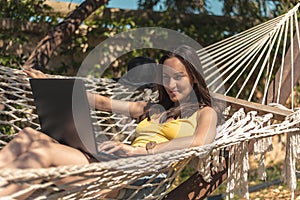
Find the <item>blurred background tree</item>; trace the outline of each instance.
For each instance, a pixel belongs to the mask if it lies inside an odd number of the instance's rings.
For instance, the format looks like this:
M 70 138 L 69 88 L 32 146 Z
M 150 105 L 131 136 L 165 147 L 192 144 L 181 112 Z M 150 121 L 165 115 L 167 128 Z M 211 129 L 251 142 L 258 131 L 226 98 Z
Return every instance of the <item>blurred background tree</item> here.
M 162 27 L 181 32 L 199 42 L 203 47 L 220 40 L 233 35 L 283 13 L 298 1 L 287 0 L 283 1 L 269 0 L 195 0 L 191 1 L 171 0 L 137 0 L 137 10 L 127 10 L 107 8 L 107 1 L 91 0 L 82 1 L 81 5 L 72 3 L 61 3 L 56 5 L 53 1 L 37 0 L 5 0 L 0 2 L 0 19 L 2 23 L 0 25 L 0 64 L 11 67 L 21 67 L 27 60 L 27 63 L 38 65 L 40 69 L 45 70 L 50 73 L 57 73 L 67 75 L 74 75 L 85 57 L 94 47 L 109 37 L 119 33 L 133 28 L 148 27 Z M 135 56 L 144 55 L 158 58 L 158 51 L 146 49 L 147 50 L 137 50 L 130 53 L 119 58 L 117 62 L 113 63 L 106 75 L 109 77 L 116 77 L 121 75 L 126 69 L 126 63 L 131 57 Z M 51 40 L 52 44 L 47 50 L 40 48 L 39 42 L 55 30 L 62 31 L 61 41 Z M 57 29 L 57 27 L 62 27 L 62 22 L 66 28 L 71 21 L 65 20 L 82 15 L 80 23 L 77 27 L 70 29 Z M 223 5 L 222 13 L 215 15 L 210 9 L 217 1 Z M 36 54 L 31 54 L 36 46 L 39 50 L 39 54 L 44 56 L 48 59 L 42 60 L 36 60 Z M 88 9 L 82 9 L 82 4 L 95 6 Z M 34 59 L 29 61 L 30 54 Z M 77 9 L 77 15 L 73 14 Z M 80 13 L 78 11 L 81 6 Z M 45 41 L 42 45 L 46 45 Z

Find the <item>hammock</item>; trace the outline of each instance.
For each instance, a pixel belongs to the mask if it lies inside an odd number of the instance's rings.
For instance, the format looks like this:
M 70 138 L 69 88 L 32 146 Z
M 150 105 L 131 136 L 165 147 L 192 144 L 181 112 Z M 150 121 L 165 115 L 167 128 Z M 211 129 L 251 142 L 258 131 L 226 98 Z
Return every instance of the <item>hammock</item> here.
M 171 190 L 173 181 L 183 168 L 192 161 L 195 167 L 205 180 L 209 182 L 211 178 L 211 172 L 222 170 L 225 157 L 224 148 L 229 154 L 227 189 L 229 199 L 236 193 L 249 199 L 247 179 L 248 169 L 248 141 L 255 141 L 254 150 L 254 155 L 263 154 L 272 148 L 272 136 L 286 133 L 287 139 L 284 178 L 291 191 L 293 199 L 296 187 L 295 160 L 300 158 L 300 138 L 299 134 L 300 110 L 294 107 L 292 94 L 290 108 L 281 105 L 280 99 L 284 83 L 284 71 L 288 66 L 291 74 L 287 75 L 290 79 L 290 92 L 294 90 L 294 65 L 299 49 L 299 38 L 297 15 L 299 4 L 285 14 L 232 37 L 197 51 L 203 64 L 205 77 L 210 89 L 217 98 L 223 84 L 228 88 L 224 92 L 230 100 L 229 96 L 249 100 L 245 107 L 237 109 L 233 100 L 226 110 L 226 121 L 217 127 L 217 137 L 213 143 L 205 146 L 161 153 L 153 155 L 126 158 L 105 162 L 94 163 L 87 165 L 64 166 L 42 169 L 8 169 L 0 170 L 0 180 L 4 180 L 11 184 L 24 184 L 28 186 L 8 198 L 17 198 L 26 192 L 33 191 L 30 198 L 39 199 L 101 199 L 112 190 L 123 188 L 134 189 L 130 198 L 134 199 L 138 192 L 148 188 L 153 190 L 143 199 L 161 199 Z M 30 126 L 36 129 L 40 128 L 34 106 L 28 79 L 22 71 L 6 67 L 0 66 L 0 142 L 3 146 L 20 130 L 25 127 Z M 98 120 L 94 126 L 98 127 L 96 137 L 104 134 L 111 139 L 118 139 L 129 145 L 133 139 L 136 121 L 121 115 L 100 111 L 93 111 L 92 116 Z M 147 90 L 143 93 L 131 90 L 109 79 L 83 78 L 89 91 L 116 99 L 131 100 L 135 101 L 152 99 Z M 250 101 L 257 101 L 254 94 L 262 94 L 260 105 L 271 103 L 270 98 L 276 104 L 262 106 L 257 110 L 251 110 Z M 152 177 L 141 185 L 135 185 L 131 184 L 146 176 Z M 262 158 L 259 170 L 263 178 L 265 175 L 263 171 L 264 163 Z M 65 184 L 59 184 L 60 180 L 75 177 Z M 276 109 L 280 114 L 282 118 L 274 118 Z M 166 178 L 155 181 L 161 174 L 165 174 Z M 253 77 L 255 82 L 249 91 L 248 83 L 253 83 Z M 277 69 L 279 73 L 279 79 L 274 79 Z M 272 84 L 277 87 L 268 92 Z M 279 57 L 280 50 L 285 56 Z M 266 110 L 270 111 L 270 113 L 261 112 Z M 289 45 L 291 50 L 286 52 Z M 217 67 L 218 71 L 211 71 Z M 9 131 L 10 135 L 4 134 Z M 293 50 L 296 46 L 297 52 Z

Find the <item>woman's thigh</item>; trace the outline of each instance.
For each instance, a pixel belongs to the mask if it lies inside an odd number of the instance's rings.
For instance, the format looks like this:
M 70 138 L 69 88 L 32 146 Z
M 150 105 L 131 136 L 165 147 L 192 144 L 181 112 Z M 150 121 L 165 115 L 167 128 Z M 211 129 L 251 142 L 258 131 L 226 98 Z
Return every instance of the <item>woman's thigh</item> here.
M 21 132 L 22 134 L 23 135 L 27 135 L 25 136 L 32 140 L 45 140 L 51 142 L 53 142 L 57 143 L 57 141 L 52 138 L 44 133 L 42 132 L 29 127 L 24 128 Z

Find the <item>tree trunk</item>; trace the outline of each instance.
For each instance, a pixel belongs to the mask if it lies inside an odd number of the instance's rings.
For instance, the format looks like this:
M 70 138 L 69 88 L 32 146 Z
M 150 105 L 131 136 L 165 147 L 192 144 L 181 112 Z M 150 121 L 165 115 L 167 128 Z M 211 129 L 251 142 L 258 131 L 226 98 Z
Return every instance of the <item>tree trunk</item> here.
M 295 88 L 296 83 L 300 80 L 300 65 L 299 42 L 297 36 L 295 35 L 293 40 L 293 46 L 290 46 L 285 56 L 285 60 L 282 73 L 280 69 L 280 67 L 278 70 L 273 81 L 270 84 L 268 89 L 267 104 L 275 102 L 280 104 L 285 105 L 286 105 L 288 99 L 292 94 L 293 96 L 293 91 L 292 84 Z M 293 61 L 291 61 L 291 57 L 292 47 L 293 49 Z M 281 86 L 280 83 L 279 79 L 280 80 L 281 72 L 282 74 Z M 291 67 L 292 63 L 294 68 L 293 72 Z M 279 101 L 277 102 L 277 98 Z M 278 98 L 279 93 L 280 95 Z M 300 28 L 300 23 L 299 26 Z M 280 93 L 279 92 L 280 89 Z
M 79 27 L 82 22 L 92 13 L 98 8 L 103 5 L 107 4 L 109 0 L 86 0 L 75 9 L 69 16 L 65 18 L 65 20 L 56 26 L 53 30 L 49 31 L 45 37 L 40 41 L 31 54 L 28 59 L 23 66 L 25 69 L 32 68 L 38 69 L 43 71 L 48 63 L 52 55 L 55 50 L 59 45 L 73 34 Z
M 228 169 L 228 155 L 227 155 L 226 155 L 225 159 L 223 163 L 223 169 L 217 172 L 211 172 L 212 178 L 210 182 L 206 182 L 201 175 L 197 172 L 184 182 L 182 183 L 173 190 L 163 197 L 163 200 L 202 200 L 206 198 L 215 190 L 227 179 L 228 175 L 227 173 Z M 228 154 L 228 153 L 224 148 L 224 151 Z

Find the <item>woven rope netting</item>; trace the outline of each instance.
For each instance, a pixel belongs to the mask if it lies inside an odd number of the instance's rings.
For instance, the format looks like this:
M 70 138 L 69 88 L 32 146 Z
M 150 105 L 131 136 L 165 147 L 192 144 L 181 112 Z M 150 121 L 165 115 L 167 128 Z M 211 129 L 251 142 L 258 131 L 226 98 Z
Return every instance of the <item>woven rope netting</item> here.
M 265 105 L 267 97 L 269 88 L 276 72 L 280 70 L 280 74 L 277 79 L 278 87 L 277 94 L 273 94 L 278 98 L 271 99 L 273 103 L 279 103 L 279 99 L 282 91 L 283 74 L 284 70 L 289 69 L 290 85 L 292 92 L 295 86 L 293 78 L 296 65 L 295 61 L 298 54 L 300 46 L 299 39 L 299 29 L 298 16 L 299 2 L 295 7 L 285 14 L 277 17 L 231 37 L 204 48 L 198 51 L 199 56 L 203 64 L 204 72 L 208 84 L 212 92 L 217 92 L 221 93 L 224 85 L 227 86 L 223 94 L 250 101 L 260 102 Z M 254 96 L 261 93 L 260 99 Z M 291 108 L 293 108 L 293 97 L 292 95 Z
M 217 171 L 222 169 L 224 158 L 224 148 L 229 154 L 229 163 L 227 187 L 228 197 L 233 197 L 234 192 L 248 197 L 247 187 L 248 159 L 248 141 L 255 141 L 254 148 L 254 154 L 263 154 L 272 148 L 272 136 L 283 134 L 287 136 L 286 156 L 284 173 L 286 181 L 292 192 L 296 189 L 295 164 L 295 159 L 300 157 L 300 142 L 299 133 L 300 111 L 291 104 L 291 114 L 281 121 L 274 120 L 272 114 L 259 115 L 257 111 L 246 112 L 242 108 L 232 114 L 217 128 L 218 132 L 215 142 L 205 146 L 161 153 L 160 154 L 118 159 L 106 162 L 93 163 L 88 165 L 63 166 L 44 169 L 8 169 L 0 170 L 0 181 L 6 181 L 10 184 L 22 184 L 28 187 L 12 195 L 13 199 L 32 190 L 31 198 L 42 199 L 77 199 L 81 198 L 88 199 L 102 198 L 113 189 L 129 188 L 134 190 L 130 198 L 134 199 L 138 192 L 146 188 L 152 188 L 151 192 L 145 195 L 144 199 L 160 199 L 167 193 L 178 173 L 192 160 L 196 168 L 206 181 L 210 180 L 212 171 Z M 279 49 L 283 49 L 284 56 L 288 41 L 292 42 L 294 37 L 299 38 L 297 17 L 298 5 L 285 15 L 276 18 L 247 31 L 198 51 L 205 71 L 205 77 L 212 92 L 219 92 L 218 84 L 225 84 L 226 88 L 225 94 L 249 100 L 253 100 L 256 93 L 262 92 L 262 103 L 265 102 L 268 87 L 276 70 L 285 67 L 286 60 L 278 55 Z M 0 141 L 3 146 L 21 129 L 28 126 L 39 129 L 39 124 L 34 105 L 28 79 L 22 71 L 0 66 Z M 92 117 L 96 118 L 96 138 L 100 138 L 103 134 L 112 139 L 118 139 L 129 145 L 134 138 L 136 121 L 126 116 L 100 111 L 92 111 Z M 108 79 L 101 79 L 83 78 L 89 91 L 111 97 L 115 99 L 132 100 L 148 100 L 148 95 L 137 91 L 131 91 L 118 83 Z M 141 186 L 132 184 L 146 176 L 150 177 Z M 220 70 L 216 73 L 210 69 L 216 66 Z M 162 174 L 167 176 L 156 181 Z M 251 89 L 246 85 L 252 81 Z M 60 181 L 68 179 L 67 184 Z M 293 59 L 290 66 L 293 70 Z M 240 82 L 239 77 L 245 81 Z M 254 82 L 250 77 L 255 77 Z M 264 167 L 262 161 L 260 166 Z M 291 83 L 292 91 L 294 87 Z M 276 98 L 275 103 L 279 102 Z
M 86 198 L 104 195 L 111 189 L 126 187 L 134 189 L 137 191 L 145 187 L 153 186 L 157 185 L 158 193 L 153 192 L 148 198 L 160 198 L 167 191 L 165 187 L 169 187 L 176 176 L 185 165 L 193 158 L 198 158 L 197 167 L 200 173 L 204 175 L 205 179 L 210 180 L 210 170 L 220 170 L 222 160 L 219 159 L 222 154 L 225 147 L 232 150 L 236 158 L 242 159 L 247 153 L 247 142 L 253 139 L 257 141 L 257 151 L 264 153 L 269 148 L 270 142 L 265 145 L 260 145 L 267 138 L 274 135 L 288 132 L 289 134 L 296 133 L 300 129 L 296 126 L 299 122 L 299 112 L 296 111 L 288 117 L 281 123 L 271 123 L 272 118 L 272 114 L 268 114 L 263 116 L 257 115 L 256 111 L 246 113 L 241 109 L 231 116 L 225 123 L 218 127 L 218 135 L 215 143 L 203 147 L 167 152 L 155 155 L 119 159 L 113 161 L 98 163 L 82 166 L 66 166 L 35 170 L 37 169 L 16 170 L 0 170 L 1 177 L 11 183 L 21 183 L 28 184 L 29 188 L 13 195 L 17 196 L 27 191 L 39 188 L 40 192 L 35 194 L 42 198 L 51 198 L 55 199 L 62 196 L 67 199 L 78 198 Z M 26 126 L 34 126 L 39 129 L 37 118 L 35 113 L 28 80 L 21 71 L 12 69 L 5 67 L 0 67 L 1 73 L 1 96 L 2 100 L 1 121 L 1 127 L 14 130 L 16 132 Z M 95 125 L 100 127 L 102 131 L 96 134 L 105 134 L 111 138 L 121 138 L 125 143 L 129 143 L 134 137 L 134 133 L 135 121 L 125 116 L 113 114 L 105 112 L 98 111 L 91 114 L 99 120 Z M 110 95 L 116 98 L 122 96 L 123 99 L 141 100 L 145 96 L 137 92 L 131 92 L 122 86 L 108 79 L 96 79 L 94 80 L 86 79 L 87 88 L 93 88 L 94 92 L 98 92 L 104 95 Z M 129 184 L 146 175 L 151 175 L 154 177 L 148 183 L 141 186 L 133 186 Z M 243 163 L 236 160 L 231 162 L 235 171 L 231 176 L 237 176 L 244 170 Z M 162 173 L 168 174 L 163 182 L 155 183 L 150 182 Z M 67 177 L 75 177 L 69 184 L 55 184 Z M 14 135 L 8 136 L 4 134 L 1 129 L 1 140 L 3 144 Z M 235 182 L 238 183 L 240 178 L 235 177 L 231 177 Z M 237 156 L 237 152 L 241 152 L 241 156 Z M 43 182 L 36 183 L 37 180 L 43 180 Z M 209 166 L 213 163 L 213 169 Z M 158 190 L 163 186 L 164 190 Z

